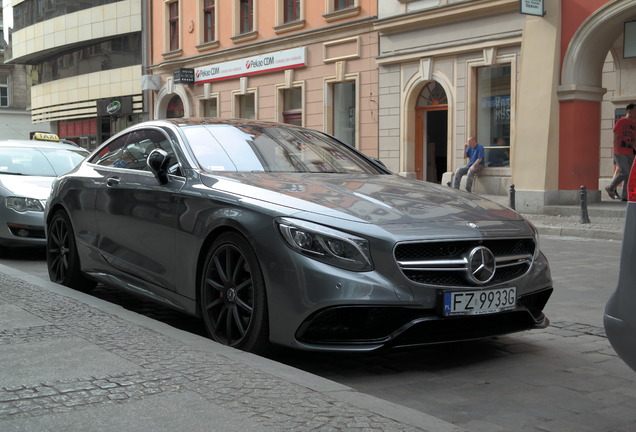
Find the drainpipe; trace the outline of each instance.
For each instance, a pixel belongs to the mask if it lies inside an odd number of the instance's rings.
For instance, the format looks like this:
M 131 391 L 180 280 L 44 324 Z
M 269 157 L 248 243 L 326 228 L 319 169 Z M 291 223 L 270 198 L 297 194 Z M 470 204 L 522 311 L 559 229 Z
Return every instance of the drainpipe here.
M 150 62 L 150 57 L 152 50 L 150 45 L 152 40 L 152 32 L 150 15 L 152 14 L 152 0 L 140 0 L 141 2 L 142 27 L 141 34 L 141 41 L 142 45 L 141 49 L 142 57 L 142 76 L 148 75 L 148 73 Z M 142 90 L 143 106 L 143 120 L 146 121 L 151 118 L 151 103 L 153 94 L 152 90 L 146 89 L 148 90 Z

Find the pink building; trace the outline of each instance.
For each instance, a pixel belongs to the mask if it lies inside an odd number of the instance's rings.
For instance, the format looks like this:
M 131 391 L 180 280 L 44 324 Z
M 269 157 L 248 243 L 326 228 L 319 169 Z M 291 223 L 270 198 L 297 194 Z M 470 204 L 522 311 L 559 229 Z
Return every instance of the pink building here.
M 151 47 L 146 89 L 152 92 L 152 118 L 209 116 L 251 118 L 292 123 L 326 131 L 373 156 L 377 155 L 377 128 L 378 108 L 376 55 L 378 51 L 378 37 L 372 26 L 377 14 L 377 2 L 373 0 L 340 0 L 318 1 L 293 0 L 166 0 L 151 2 Z

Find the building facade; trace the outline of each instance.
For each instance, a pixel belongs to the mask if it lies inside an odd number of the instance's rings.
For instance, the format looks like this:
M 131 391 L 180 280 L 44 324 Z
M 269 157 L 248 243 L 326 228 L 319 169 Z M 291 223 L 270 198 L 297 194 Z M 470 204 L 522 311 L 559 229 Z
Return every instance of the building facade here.
M 515 185 L 517 210 L 540 211 L 547 204 L 578 203 L 580 187 L 585 186 L 592 201 L 601 199 L 600 189 L 609 182 L 613 173 L 611 153 L 613 123 L 628 103 L 636 100 L 634 56 L 626 53 L 635 42 L 633 33 L 625 30 L 636 17 L 636 2 L 621 0 L 546 0 L 542 2 L 513 0 L 397 0 L 379 2 L 378 20 L 375 25 L 380 37 L 380 49 L 378 57 L 380 106 L 379 127 L 379 156 L 391 169 L 404 175 L 447 184 L 456 168 L 464 164 L 463 149 L 468 137 L 474 135 L 486 148 L 485 168 L 478 178 L 474 192 L 501 195 L 508 193 L 511 185 Z M 531 10 L 540 3 L 544 10 Z
M 148 84 L 144 88 L 151 93 L 154 118 L 181 117 L 209 117 L 246 118 L 286 122 L 323 130 L 373 156 L 377 156 L 378 87 L 376 63 L 378 36 L 372 25 L 377 17 L 377 2 L 373 0 L 158 0 L 151 2 L 152 27 L 150 73 L 145 79 Z
M 27 67 L 23 65 L 12 65 L 4 64 L 5 54 L 10 54 L 8 42 L 9 28 L 4 26 L 10 26 L 12 18 L 11 14 L 4 20 L 4 7 L 0 11 L 0 33 L 3 37 L 0 41 L 0 131 L 0 140 L 9 139 L 28 139 L 30 134 L 33 130 L 30 113 L 27 109 L 30 105 L 30 87 L 27 83 Z M 43 125 L 48 132 L 49 125 Z
M 11 57 L 5 62 L 28 65 L 30 70 L 28 78 L 31 85 L 31 118 L 34 125 L 50 123 L 52 131 L 85 147 L 91 149 L 116 132 L 143 119 L 144 108 L 141 87 L 142 65 L 142 0 L 95 0 L 90 2 L 73 0 L 11 0 L 13 19 L 11 34 Z

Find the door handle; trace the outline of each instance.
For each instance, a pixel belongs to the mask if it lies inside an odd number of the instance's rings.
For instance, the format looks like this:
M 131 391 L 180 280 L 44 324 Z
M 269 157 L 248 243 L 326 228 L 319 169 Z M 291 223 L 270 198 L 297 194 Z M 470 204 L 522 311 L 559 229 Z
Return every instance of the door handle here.
M 117 177 L 111 177 L 107 179 L 106 183 L 108 187 L 110 187 L 118 185 L 120 183 L 120 179 Z

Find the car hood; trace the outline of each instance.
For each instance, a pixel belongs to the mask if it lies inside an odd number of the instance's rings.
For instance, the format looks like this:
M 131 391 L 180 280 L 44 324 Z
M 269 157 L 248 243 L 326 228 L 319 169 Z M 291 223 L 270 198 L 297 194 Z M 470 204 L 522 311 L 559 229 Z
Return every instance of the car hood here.
M 395 175 L 372 175 L 288 173 L 236 173 L 221 177 L 204 175 L 203 183 L 212 188 L 256 200 L 283 206 L 303 212 L 310 212 L 356 222 L 363 222 L 381 225 L 441 221 L 447 224 L 454 222 L 518 221 L 524 219 L 512 210 L 478 196 L 435 184 L 406 178 Z
M 54 177 L 30 176 L 5 174 L 0 176 L 0 187 L 6 191 L 5 193 L 15 196 L 25 197 L 39 199 L 47 199 L 51 192 L 51 187 Z

